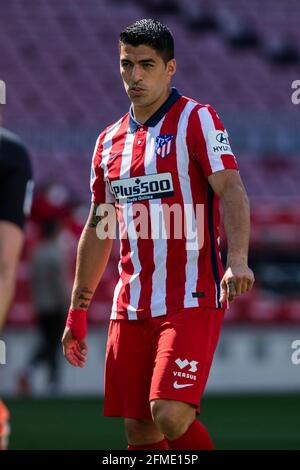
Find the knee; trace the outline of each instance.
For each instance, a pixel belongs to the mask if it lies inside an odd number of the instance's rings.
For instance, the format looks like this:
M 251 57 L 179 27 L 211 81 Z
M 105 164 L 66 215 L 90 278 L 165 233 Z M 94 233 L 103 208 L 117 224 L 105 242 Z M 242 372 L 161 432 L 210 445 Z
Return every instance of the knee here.
M 131 419 L 125 419 L 125 428 L 127 440 L 129 444 L 136 445 L 153 444 L 151 443 L 160 441 L 163 437 L 156 427 L 152 421 Z
M 194 420 L 195 418 L 195 409 L 193 406 L 186 403 L 176 401 L 159 399 L 151 402 L 151 408 L 153 420 L 160 431 L 170 440 L 176 439 L 184 434 Z

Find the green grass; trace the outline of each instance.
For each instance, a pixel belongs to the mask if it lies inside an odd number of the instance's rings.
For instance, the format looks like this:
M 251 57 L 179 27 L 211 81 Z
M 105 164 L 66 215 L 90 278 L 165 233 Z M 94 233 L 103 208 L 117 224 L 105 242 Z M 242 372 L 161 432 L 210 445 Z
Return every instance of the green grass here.
M 9 449 L 48 449 L 57 450 L 64 449 L 68 450 L 79 449 L 126 449 L 126 442 L 124 436 L 122 419 L 116 418 L 103 418 L 102 413 L 102 400 L 94 398 L 69 399 L 11 399 L 5 400 L 11 411 L 12 436 Z M 300 449 L 300 395 L 287 395 L 211 396 L 203 399 L 202 404 L 201 420 L 208 428 L 217 449 Z

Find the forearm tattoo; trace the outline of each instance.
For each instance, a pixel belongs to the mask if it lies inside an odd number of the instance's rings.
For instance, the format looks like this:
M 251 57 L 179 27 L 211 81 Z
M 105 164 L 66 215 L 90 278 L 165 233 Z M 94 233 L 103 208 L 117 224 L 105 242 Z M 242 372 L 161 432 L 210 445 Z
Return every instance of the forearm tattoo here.
M 88 287 L 83 287 L 85 288 L 80 289 L 78 294 L 78 298 L 80 302 L 79 307 L 80 308 L 84 309 L 88 309 L 93 295 L 93 291 L 87 288 Z
M 88 223 L 88 227 L 92 228 L 96 228 L 98 224 L 101 220 L 104 217 L 97 215 L 97 210 L 99 206 L 99 204 L 94 204 L 91 212 L 89 218 Z

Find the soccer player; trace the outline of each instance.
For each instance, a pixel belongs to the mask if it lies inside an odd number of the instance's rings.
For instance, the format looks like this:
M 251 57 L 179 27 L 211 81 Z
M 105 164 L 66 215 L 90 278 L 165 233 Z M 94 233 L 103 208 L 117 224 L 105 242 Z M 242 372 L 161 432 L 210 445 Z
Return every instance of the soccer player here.
M 16 136 L 2 127 L 0 127 L 0 334 L 5 322 L 6 315 L 14 295 L 16 276 L 16 272 L 24 240 L 24 227 L 26 215 L 30 212 L 33 186 L 32 177 L 32 171 L 30 159 L 27 150 Z M 0 450 L 5 450 L 7 447 L 9 431 L 9 413 L 4 403 L 0 400 Z
M 114 212 L 110 208 L 115 207 L 119 224 L 121 243 L 118 281 L 114 293 L 106 352 L 104 415 L 124 417 L 129 449 L 213 449 L 213 443 L 206 429 L 196 418 L 216 347 L 227 302 L 250 290 L 254 281 L 253 273 L 247 263 L 249 236 L 249 202 L 239 174 L 236 160 L 231 150 L 227 132 L 213 106 L 201 104 L 180 94 L 171 84 L 176 68 L 173 37 L 169 29 L 157 21 L 143 19 L 128 27 L 121 33 L 119 45 L 121 78 L 131 103 L 130 111 L 100 134 L 93 157 L 91 179 L 92 201 L 90 213 L 78 246 L 77 265 L 70 308 L 62 341 L 65 357 L 74 366 L 83 367 L 87 358 L 86 319 L 88 307 L 109 258 L 112 240 L 99 235 L 113 224 Z M 218 245 L 219 199 L 223 204 L 228 247 L 226 272 L 222 267 Z M 158 222 L 157 214 L 160 210 L 163 234 L 155 237 Z M 190 236 L 196 226 L 196 235 L 192 245 Z M 179 235 L 176 231 L 183 227 L 188 228 Z M 146 225 L 146 235 L 138 236 Z M 169 217 L 173 207 L 178 213 Z M 135 211 L 137 206 L 142 218 Z

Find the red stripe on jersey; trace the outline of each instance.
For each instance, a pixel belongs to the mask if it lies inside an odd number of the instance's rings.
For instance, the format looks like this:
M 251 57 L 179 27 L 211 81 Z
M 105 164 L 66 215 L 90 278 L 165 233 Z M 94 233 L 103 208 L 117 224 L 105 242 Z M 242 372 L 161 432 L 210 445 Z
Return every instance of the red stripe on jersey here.
M 151 225 L 150 209 L 150 205 L 148 200 L 144 201 L 139 201 L 138 204 L 145 206 L 147 213 L 147 224 L 148 230 L 147 239 L 139 237 L 137 240 L 138 253 L 141 269 L 139 276 L 141 289 L 137 309 L 137 318 L 139 319 L 148 318 L 151 314 L 150 310 L 152 291 L 152 276 L 155 269 L 154 260 L 154 247 L 150 229 Z M 130 175 L 132 177 L 145 175 L 145 157 L 147 133 L 147 128 L 143 126 L 143 131 L 137 130 L 135 136 L 133 147 L 132 159 Z M 138 229 L 136 219 L 135 217 L 135 228 Z M 133 203 L 133 207 L 137 204 Z
M 197 267 L 198 273 L 196 292 L 203 292 L 205 296 L 198 298 L 198 305 L 216 305 L 215 299 L 216 295 L 215 281 L 211 264 L 211 244 L 208 223 L 207 205 L 208 195 L 208 183 L 206 173 L 203 169 L 198 159 L 192 158 L 195 154 L 195 130 L 198 130 L 199 122 L 198 111 L 201 106 L 197 106 L 191 113 L 188 123 L 187 130 L 187 141 L 190 158 L 188 170 L 194 210 L 196 215 L 196 204 L 203 204 L 206 209 L 204 215 L 204 245 L 199 251 Z M 206 146 L 204 139 L 203 133 L 197 136 L 197 138 L 203 140 L 205 150 Z M 203 228 L 199 227 L 200 232 Z M 207 161 L 208 158 L 206 153 Z
M 186 276 L 186 264 L 187 260 L 186 249 L 186 237 L 183 229 L 184 225 L 184 218 L 181 219 L 182 235 L 180 239 L 175 239 L 174 234 L 174 217 L 170 216 L 169 232 L 170 237 L 167 237 L 166 277 L 166 311 L 179 310 L 184 307 L 185 286 Z M 160 135 L 170 134 L 175 136 L 172 149 L 171 154 L 164 158 L 157 156 L 157 173 L 171 172 L 173 180 L 174 196 L 166 198 L 162 200 L 164 217 L 165 222 L 169 219 L 165 209 L 165 205 L 172 206 L 173 203 L 179 204 L 184 215 L 184 205 L 177 168 L 177 158 L 176 139 L 179 120 L 182 112 L 188 100 L 182 97 L 178 101 L 169 111 L 166 115 L 160 130 Z
M 220 156 L 223 163 L 225 169 L 232 169 L 237 170 L 238 168 L 237 162 L 236 161 L 233 155 L 225 154 Z
M 220 247 L 218 242 L 220 234 L 219 233 L 220 214 L 219 207 L 219 198 L 215 192 L 214 194 L 213 205 L 214 231 L 214 246 L 216 254 L 216 257 L 218 265 L 219 277 L 220 281 L 221 281 L 224 274 L 224 268 L 221 259 L 220 251 Z M 221 306 L 225 309 L 227 305 L 226 302 Z

